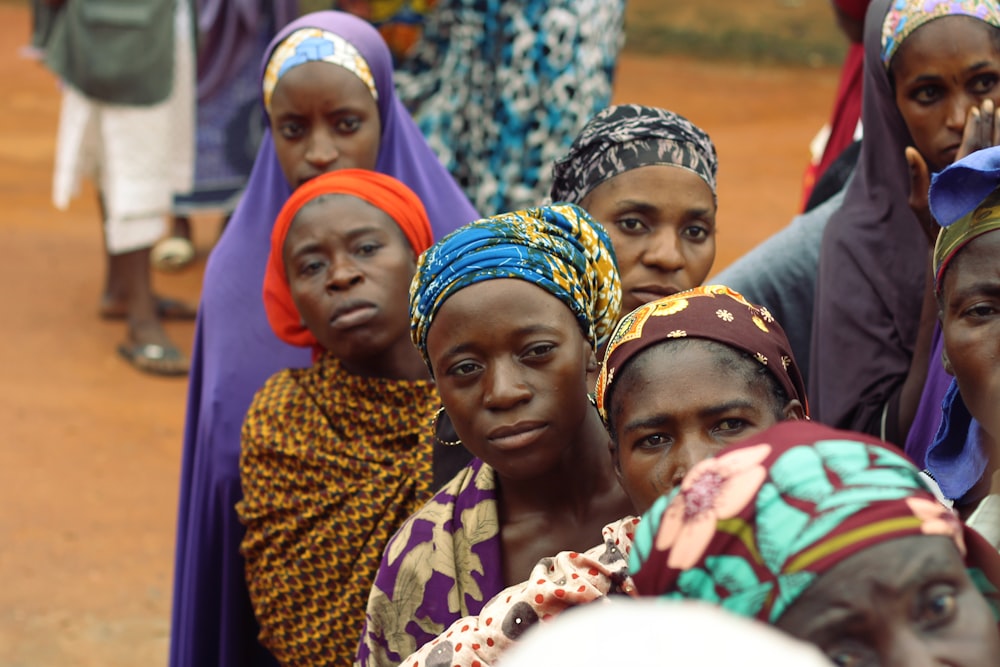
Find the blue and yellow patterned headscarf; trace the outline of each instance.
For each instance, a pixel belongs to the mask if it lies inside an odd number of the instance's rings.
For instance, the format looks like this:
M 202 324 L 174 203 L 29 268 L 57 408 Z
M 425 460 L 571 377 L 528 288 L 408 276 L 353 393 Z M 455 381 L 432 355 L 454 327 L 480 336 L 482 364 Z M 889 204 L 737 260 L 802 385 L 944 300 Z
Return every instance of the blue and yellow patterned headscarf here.
M 280 78 L 294 67 L 310 62 L 321 61 L 341 66 L 357 76 L 367 86 L 374 100 L 378 102 L 378 93 L 370 66 L 354 45 L 339 35 L 317 28 L 309 28 L 297 29 L 275 48 L 265 70 L 263 78 L 263 98 L 265 109 L 270 113 L 272 95 Z
M 421 256 L 410 290 L 411 337 L 430 368 L 426 347 L 428 330 L 441 305 L 452 295 L 463 288 L 487 280 L 508 278 L 521 279 L 548 291 L 566 304 L 575 316 L 583 333 L 595 349 L 609 335 L 617 320 L 621 301 L 621 285 L 615 256 L 608 233 L 581 208 L 567 204 L 522 210 L 474 221 L 445 236 Z
M 995 27 L 1000 27 L 1000 7 L 995 0 L 895 0 L 890 7 L 883 22 L 881 58 L 884 66 L 888 69 L 895 54 L 903 42 L 918 28 L 935 19 L 950 16 L 967 16 L 979 19 Z
M 964 559 L 972 579 L 996 611 L 1000 558 L 995 549 L 974 531 L 965 528 L 954 513 L 939 502 L 925 484 L 917 468 L 886 444 L 868 436 L 834 429 L 807 421 L 783 422 L 691 468 L 678 488 L 654 503 L 637 528 L 630 556 L 635 589 L 642 595 L 654 595 L 674 599 L 697 599 L 719 605 L 734 613 L 773 624 L 825 572 L 856 553 L 891 540 L 914 535 L 938 535 L 950 539 Z

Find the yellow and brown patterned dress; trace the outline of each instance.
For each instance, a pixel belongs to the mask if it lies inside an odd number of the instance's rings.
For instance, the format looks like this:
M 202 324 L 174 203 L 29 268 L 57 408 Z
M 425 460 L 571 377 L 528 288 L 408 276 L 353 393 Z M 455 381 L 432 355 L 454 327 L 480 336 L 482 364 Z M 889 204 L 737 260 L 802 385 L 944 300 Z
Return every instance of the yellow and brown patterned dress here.
M 386 543 L 402 522 L 432 496 L 433 415 L 440 402 L 433 382 L 363 378 L 349 374 L 331 354 L 324 354 L 311 368 L 286 370 L 274 375 L 256 395 L 243 426 L 240 468 L 244 497 L 236 508 L 248 531 L 242 544 L 250 593 L 261 629 L 260 640 L 284 665 L 304 666 L 351 664 L 364 620 L 367 598 Z

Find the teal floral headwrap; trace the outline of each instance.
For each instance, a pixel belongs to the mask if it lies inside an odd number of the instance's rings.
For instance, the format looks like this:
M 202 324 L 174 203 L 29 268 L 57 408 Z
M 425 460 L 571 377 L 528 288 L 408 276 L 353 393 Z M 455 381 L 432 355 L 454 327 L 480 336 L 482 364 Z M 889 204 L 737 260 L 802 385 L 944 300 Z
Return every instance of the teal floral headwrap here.
M 608 233 L 582 209 L 569 203 L 518 211 L 474 221 L 445 236 L 420 257 L 410 291 L 411 338 L 430 369 L 426 346 L 428 330 L 441 305 L 454 293 L 473 284 L 488 280 L 508 278 L 521 279 L 548 291 L 565 303 L 573 313 L 584 335 L 595 349 L 609 335 L 617 320 L 621 301 L 621 285 L 615 256 Z
M 784 422 L 691 468 L 679 488 L 657 501 L 641 520 L 632 546 L 630 567 L 638 593 L 676 599 L 696 599 L 715 603 L 734 613 L 773 623 L 826 571 L 850 556 L 876 544 L 911 535 L 940 535 L 950 538 L 964 558 L 973 580 L 996 611 L 1000 555 L 979 535 L 963 526 L 953 512 L 937 501 L 913 465 L 877 439 L 804 421 Z

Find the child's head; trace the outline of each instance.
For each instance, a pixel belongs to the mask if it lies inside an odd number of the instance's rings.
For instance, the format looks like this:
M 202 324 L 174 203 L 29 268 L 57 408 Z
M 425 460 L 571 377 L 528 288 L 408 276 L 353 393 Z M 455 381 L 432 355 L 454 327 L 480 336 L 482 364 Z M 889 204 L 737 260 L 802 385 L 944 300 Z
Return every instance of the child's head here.
M 598 386 L 598 404 L 613 440 L 612 456 L 622 484 L 638 512 L 644 511 L 659 496 L 673 488 L 694 465 L 734 443 L 783 420 L 805 417 L 805 391 L 784 332 L 765 309 L 748 303 L 738 294 L 722 286 L 708 286 L 649 303 L 624 317 L 610 340 Z
M 631 311 L 646 302 L 700 285 L 708 275 L 715 257 L 716 179 L 717 163 L 715 148 L 707 134 L 685 118 L 663 109 L 633 105 L 618 105 L 600 112 L 586 124 L 567 155 L 555 164 L 551 199 L 579 204 L 608 230 L 617 255 L 623 286 L 623 311 Z
M 281 210 L 272 232 L 272 246 L 265 278 L 264 299 L 269 321 L 280 338 L 292 344 L 324 348 L 338 357 L 347 369 L 359 375 L 397 376 L 400 360 L 419 360 L 410 344 L 407 311 L 408 288 L 416 267 L 416 256 L 431 244 L 430 226 L 419 198 L 403 184 L 393 178 L 373 171 L 350 169 L 327 173 L 310 181 L 296 191 Z

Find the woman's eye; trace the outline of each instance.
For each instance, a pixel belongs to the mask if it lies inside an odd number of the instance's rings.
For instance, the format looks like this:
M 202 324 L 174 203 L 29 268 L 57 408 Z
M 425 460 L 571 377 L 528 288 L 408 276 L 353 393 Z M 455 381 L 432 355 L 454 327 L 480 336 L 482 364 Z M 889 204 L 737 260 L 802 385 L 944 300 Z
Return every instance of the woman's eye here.
M 337 123 L 337 129 L 342 133 L 353 133 L 360 129 L 361 123 L 361 119 L 356 117 L 347 117 L 340 119 Z
M 857 653 L 850 651 L 839 650 L 830 652 L 827 654 L 833 664 L 839 667 L 860 667 L 862 664 L 861 658 Z
M 285 122 L 280 125 L 279 129 L 282 137 L 288 140 L 292 140 L 300 138 L 304 133 L 304 128 L 302 124 L 297 122 Z
M 644 232 L 647 228 L 641 220 L 634 218 L 623 218 L 616 221 L 616 225 L 624 232 L 633 234 Z
M 374 254 L 382 247 L 381 244 L 373 242 L 368 242 L 362 244 L 358 246 L 357 250 L 357 254 L 364 256 L 369 256 Z
M 526 357 L 539 357 L 547 355 L 555 349 L 555 345 L 551 343 L 542 343 L 534 345 L 527 349 L 524 355 Z
M 973 318 L 985 318 L 996 314 L 997 310 L 992 305 L 984 303 L 980 303 L 968 308 L 964 311 L 963 315 Z
M 691 225 L 684 228 L 682 235 L 689 240 L 702 241 L 708 238 L 711 234 L 711 230 L 707 226 L 701 225 Z
M 312 276 L 321 272 L 324 266 L 323 262 L 316 260 L 303 262 L 300 266 L 299 274 L 303 276 Z
M 748 425 L 746 421 L 738 418 L 729 418 L 719 422 L 716 427 L 716 431 L 720 432 L 724 435 L 732 435 L 737 432 L 741 432 Z
M 953 617 L 957 608 L 957 599 L 955 591 L 949 586 L 944 588 L 939 586 L 930 590 L 925 597 L 921 610 L 921 621 L 932 624 L 942 622 Z
M 670 445 L 670 440 L 666 435 L 657 433 L 658 434 L 652 434 L 644 437 L 637 442 L 635 448 L 638 449 L 657 449 Z
M 970 88 L 974 94 L 984 95 L 992 91 L 998 81 L 997 75 L 990 73 L 975 77 L 970 84 Z
M 468 376 L 478 371 L 480 365 L 468 361 L 466 362 L 460 362 L 452 366 L 448 371 L 450 375 L 462 377 Z
M 914 90 L 911 94 L 911 98 L 919 104 L 930 104 L 938 100 L 941 96 L 941 89 L 937 86 L 926 85 L 928 86 L 922 86 Z

